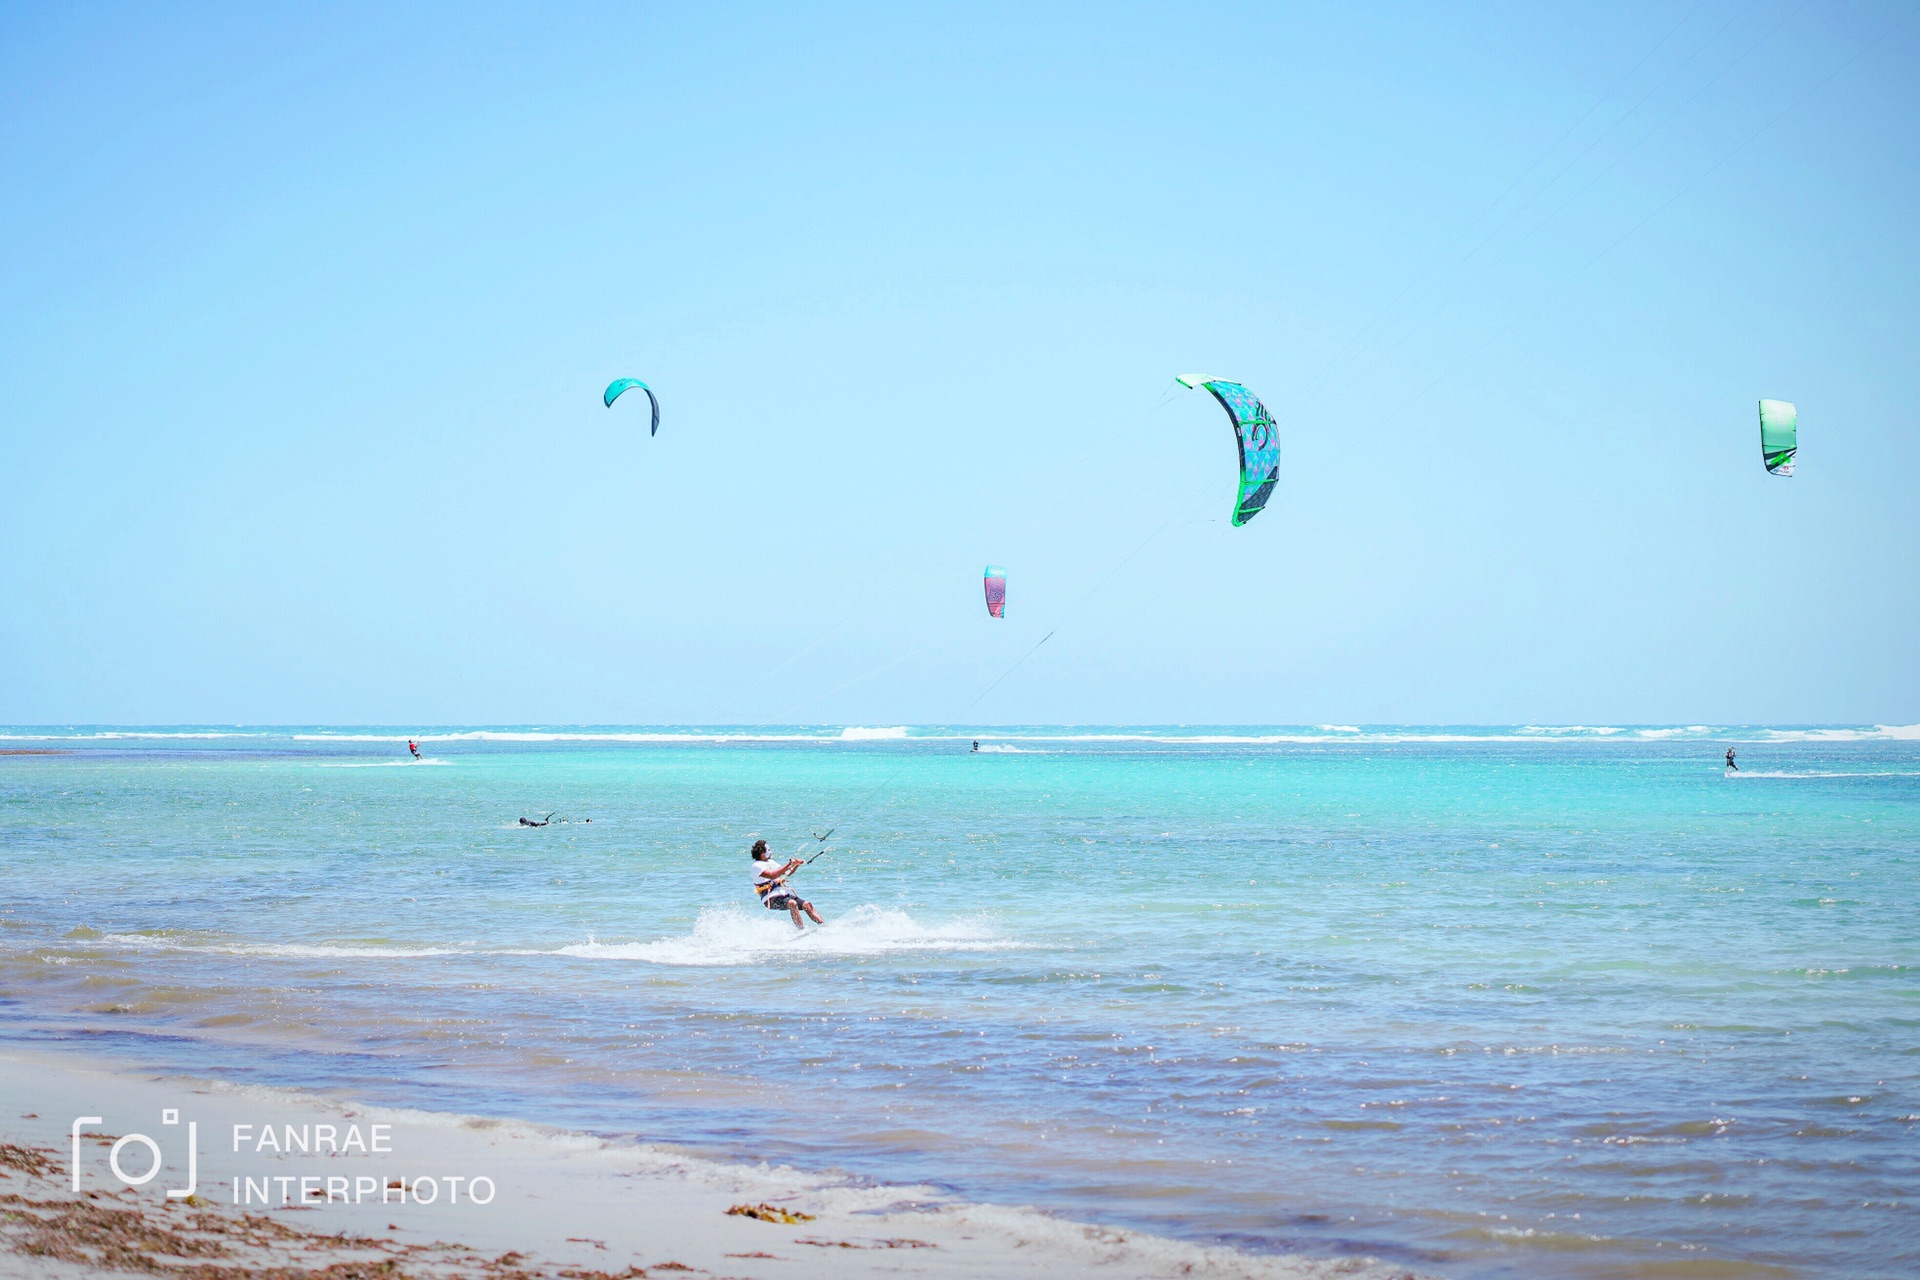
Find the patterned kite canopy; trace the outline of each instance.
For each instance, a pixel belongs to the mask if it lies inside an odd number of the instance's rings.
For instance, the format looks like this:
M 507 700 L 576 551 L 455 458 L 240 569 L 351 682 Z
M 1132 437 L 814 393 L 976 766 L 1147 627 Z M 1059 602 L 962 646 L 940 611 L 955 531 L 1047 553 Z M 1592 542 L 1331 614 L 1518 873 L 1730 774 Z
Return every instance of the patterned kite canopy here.
M 1175 380 L 1190 389 L 1204 386 L 1226 410 L 1234 428 L 1240 457 L 1240 484 L 1232 521 L 1234 527 L 1244 525 L 1264 508 L 1277 482 L 1280 450 L 1276 423 L 1255 394 L 1241 384 L 1190 373 Z
M 1759 402 L 1759 412 L 1763 463 L 1770 474 L 1785 477 L 1793 477 L 1797 447 L 1797 409 L 1793 403 L 1762 398 Z
M 658 400 L 653 391 L 643 381 L 633 378 L 619 378 L 610 383 L 603 396 L 603 401 L 606 407 L 611 408 L 616 400 L 626 391 L 635 388 L 645 391 L 651 404 L 652 414 L 650 436 L 657 434 L 660 418 L 660 409 Z
M 984 572 L 984 586 L 987 609 L 991 617 L 1003 618 L 1006 592 L 1006 574 L 1004 568 L 988 565 Z

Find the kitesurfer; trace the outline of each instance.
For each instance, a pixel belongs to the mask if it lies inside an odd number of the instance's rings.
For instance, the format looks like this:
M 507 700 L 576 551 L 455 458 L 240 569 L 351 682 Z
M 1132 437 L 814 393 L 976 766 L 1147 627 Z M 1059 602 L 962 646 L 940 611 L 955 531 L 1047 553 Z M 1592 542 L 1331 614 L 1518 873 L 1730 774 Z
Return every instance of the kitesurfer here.
M 979 740 L 973 740 L 971 751 L 976 753 L 980 751 L 980 744 Z
M 1726 769 L 1731 772 L 1738 772 L 1738 767 L 1735 761 L 1735 750 L 1730 746 L 1725 753 L 1725 761 Z
M 414 759 L 421 759 L 420 754 L 415 740 L 409 739 L 407 745 Z
M 825 924 L 811 903 L 802 899 L 785 885 L 786 878 L 806 864 L 800 857 L 793 857 L 783 864 L 775 864 L 769 857 L 766 840 L 757 838 L 750 851 L 754 863 L 755 891 L 770 910 L 788 910 L 796 929 L 804 930 L 802 911 L 817 924 Z
M 518 825 L 526 827 L 544 827 L 550 824 L 553 814 L 549 813 L 542 820 L 536 821 L 523 816 L 518 819 Z

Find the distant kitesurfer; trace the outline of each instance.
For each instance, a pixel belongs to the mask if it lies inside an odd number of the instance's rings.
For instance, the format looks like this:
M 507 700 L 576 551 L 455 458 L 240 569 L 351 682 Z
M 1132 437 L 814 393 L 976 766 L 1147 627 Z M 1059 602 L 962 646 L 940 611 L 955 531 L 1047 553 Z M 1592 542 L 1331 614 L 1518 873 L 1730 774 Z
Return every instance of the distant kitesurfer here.
M 1726 750 L 1725 759 L 1726 769 L 1731 772 L 1738 772 L 1738 767 L 1735 761 L 1735 751 L 1731 746 Z
M 804 930 L 802 911 L 817 924 L 825 923 L 811 903 L 802 899 L 785 885 L 786 878 L 806 864 L 800 857 L 793 857 L 782 865 L 771 862 L 765 839 L 757 839 L 749 852 L 755 864 L 755 891 L 770 910 L 788 910 L 796 929 Z
M 414 759 L 421 759 L 420 754 L 415 740 L 409 739 L 407 745 Z
M 976 753 L 980 751 L 980 744 L 979 740 L 973 740 L 971 750 Z
M 525 827 L 544 827 L 550 824 L 553 814 L 549 813 L 542 820 L 536 821 L 523 816 L 518 819 L 518 824 Z

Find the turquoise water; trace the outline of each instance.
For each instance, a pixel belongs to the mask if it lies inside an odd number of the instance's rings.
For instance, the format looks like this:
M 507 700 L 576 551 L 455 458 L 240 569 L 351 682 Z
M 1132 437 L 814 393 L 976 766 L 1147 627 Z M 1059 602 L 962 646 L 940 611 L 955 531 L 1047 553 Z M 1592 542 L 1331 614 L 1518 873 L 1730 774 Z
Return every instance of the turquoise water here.
M 510 1115 L 909 1182 L 1252 1249 L 1377 1254 L 1446 1276 L 1916 1275 L 1920 1268 L 1920 733 L 1913 730 L 1346 730 L 994 731 L 978 755 L 950 731 L 495 731 L 425 736 L 419 765 L 390 731 L 10 731 L 0 747 L 65 753 L 0 758 L 0 1004 L 6 1037 L 237 1079 L 337 1089 L 375 1100 Z M 805 937 L 752 901 L 745 847 L 756 832 L 788 851 L 837 823 L 826 854 L 798 878 L 830 923 Z M 1747 771 L 1723 776 L 1728 742 Z

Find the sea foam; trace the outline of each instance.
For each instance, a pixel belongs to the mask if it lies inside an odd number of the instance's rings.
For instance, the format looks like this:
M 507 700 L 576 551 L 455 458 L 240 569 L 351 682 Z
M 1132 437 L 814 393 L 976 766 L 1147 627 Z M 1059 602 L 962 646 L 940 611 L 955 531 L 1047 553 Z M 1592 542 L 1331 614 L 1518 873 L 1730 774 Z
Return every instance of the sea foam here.
M 444 759 L 425 757 L 415 759 L 405 759 L 370 761 L 320 762 L 319 767 L 326 768 L 371 768 L 437 766 L 447 766 L 453 762 Z
M 587 959 L 638 961 L 662 965 L 703 967 L 756 964 L 793 958 L 874 956 L 914 952 L 958 952 L 1010 950 L 1022 944 L 997 935 L 978 920 L 925 926 L 900 909 L 867 905 L 856 907 L 825 925 L 796 932 L 785 913 L 753 912 L 733 905 L 702 909 L 690 933 L 642 942 L 608 943 L 593 941 L 560 948 L 555 954 Z

